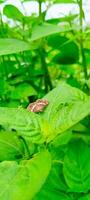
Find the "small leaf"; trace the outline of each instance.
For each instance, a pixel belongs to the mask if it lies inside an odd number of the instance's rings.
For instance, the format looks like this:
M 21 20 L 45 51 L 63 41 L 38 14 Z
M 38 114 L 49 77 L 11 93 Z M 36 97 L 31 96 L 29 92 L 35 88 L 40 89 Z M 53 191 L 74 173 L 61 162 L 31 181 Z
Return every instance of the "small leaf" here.
M 90 188 L 90 148 L 81 140 L 78 140 L 71 142 L 68 147 L 68 151 L 66 153 L 64 160 L 63 170 L 65 179 L 67 184 L 72 192 L 87 192 Z
M 9 4 L 7 5 L 5 5 L 3 10 L 3 14 L 7 16 L 8 18 L 19 21 L 22 21 L 24 17 L 23 15 L 18 8 L 13 5 Z

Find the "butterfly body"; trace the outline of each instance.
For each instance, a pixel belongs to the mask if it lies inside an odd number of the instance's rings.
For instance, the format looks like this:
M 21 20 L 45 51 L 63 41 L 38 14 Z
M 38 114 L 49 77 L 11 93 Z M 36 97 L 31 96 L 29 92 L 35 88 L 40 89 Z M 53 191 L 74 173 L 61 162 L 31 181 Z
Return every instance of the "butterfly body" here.
M 29 110 L 33 112 L 42 112 L 44 108 L 48 105 L 48 101 L 43 99 L 38 99 L 38 100 L 30 104 L 29 105 L 27 108 Z

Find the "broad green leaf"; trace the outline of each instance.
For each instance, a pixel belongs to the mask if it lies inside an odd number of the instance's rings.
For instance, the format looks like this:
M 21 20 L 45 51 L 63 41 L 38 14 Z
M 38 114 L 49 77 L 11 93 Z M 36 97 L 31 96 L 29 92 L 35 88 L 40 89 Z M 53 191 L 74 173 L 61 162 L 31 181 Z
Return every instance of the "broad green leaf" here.
M 0 38 L 0 56 L 3 55 L 11 54 L 19 52 L 25 51 L 30 49 L 30 44 L 26 42 L 16 39 L 13 39 L 9 38 L 11 39 L 3 38 L 4 39 Z
M 90 200 L 90 194 L 85 194 L 87 195 L 84 195 L 80 198 L 77 200 Z
M 44 140 L 45 139 L 42 131 L 41 128 L 40 123 L 41 125 L 41 118 L 36 114 L 29 111 L 25 110 L 21 108 L 8 108 L 0 107 L 0 125 L 1 125 L 8 130 L 8 129 L 11 130 L 16 130 L 18 135 L 25 137 L 28 137 L 32 142 L 36 142 L 37 144 L 37 142 L 42 143 Z
M 45 96 L 44 99 L 48 100 L 49 104 L 46 108 L 45 110 L 46 111 L 42 113 L 43 117 L 49 122 L 49 124 L 47 127 L 47 131 L 43 134 L 46 134 L 47 140 L 47 141 L 51 141 L 56 136 L 59 134 L 63 133 L 74 125 L 76 124 L 88 115 L 90 114 L 90 98 L 80 90 L 70 86 L 64 83 L 61 83 L 54 89 Z M 44 127 L 44 124 L 43 125 Z
M 60 52 L 54 56 L 53 61 L 56 63 L 61 64 L 59 63 L 64 64 L 72 64 L 76 62 L 77 62 L 77 61 L 79 58 L 79 48 L 77 44 L 73 41 L 72 41 L 66 37 L 65 36 L 61 36 L 58 34 L 54 35 L 53 35 L 49 37 L 48 37 L 47 41 L 49 46 L 53 47 L 54 49 L 58 49 Z M 72 53 L 73 51 L 73 55 Z
M 24 17 L 23 15 L 18 8 L 13 5 L 9 4 L 7 5 L 5 5 L 3 10 L 3 14 L 7 16 L 8 18 L 19 21 L 22 21 Z
M 18 87 L 13 88 L 13 89 L 10 96 L 11 99 L 21 99 L 29 97 L 27 96 L 32 96 L 37 94 L 37 92 L 35 90 L 30 84 L 26 83 L 22 83 L 17 86 Z
M 52 168 L 48 177 L 45 183 L 40 191 L 35 197 L 33 200 L 40 200 L 44 199 L 51 200 L 72 200 L 68 194 L 67 195 L 68 187 L 69 186 L 67 186 L 63 177 L 62 171 L 62 167 L 60 163 L 56 162 L 58 163 L 53 164 Z
M 57 136 L 52 142 L 52 143 L 55 147 L 59 147 L 58 146 L 67 144 L 71 139 L 72 137 L 72 131 L 69 130 L 65 132 L 64 133 Z
M 69 43 L 63 45 L 60 50 L 60 54 L 59 52 L 55 57 L 54 55 L 53 61 L 58 64 L 64 64 L 62 65 L 66 64 L 64 65 L 68 64 L 72 64 L 77 63 L 77 62 L 79 58 L 79 49 L 77 45 L 73 42 L 69 42 Z M 73 50 L 73 55 L 72 53 Z
M 23 148 L 18 138 L 14 132 L 9 132 L 1 131 L 0 134 L 0 161 L 7 160 L 15 160 L 22 157 L 23 155 Z
M 19 163 L 18 163 L 14 161 L 4 161 L 0 163 L 0 199 L 3 200 L 7 200 L 8 197 L 8 200 L 21 200 L 19 199 L 26 200 L 32 200 L 32 199 L 35 195 L 41 188 L 45 181 L 49 173 L 51 166 L 51 157 L 48 151 L 45 150 L 40 153 L 39 153 L 31 159 L 29 160 L 23 160 Z
M 45 187 L 45 190 L 41 190 L 41 192 L 32 200 L 40 200 L 44 199 L 51 200 L 73 200 L 70 196 L 65 194 L 64 192 L 61 192 L 57 190 L 56 189 L 55 187 L 55 191 L 51 190 L 49 192 L 48 185 L 46 189 Z
M 71 142 L 68 147 L 68 151 L 66 153 L 64 160 L 63 171 L 66 182 L 72 192 L 87 192 L 90 188 L 90 149 L 88 145 L 81 140 L 76 140 L 72 142 Z
M 31 38 L 30 41 L 33 41 L 47 36 L 53 34 L 57 33 L 62 32 L 70 31 L 70 29 L 67 30 L 67 29 L 60 27 L 62 26 L 57 25 L 53 25 L 48 23 L 44 23 L 44 24 L 36 26 L 33 27 L 32 32 Z

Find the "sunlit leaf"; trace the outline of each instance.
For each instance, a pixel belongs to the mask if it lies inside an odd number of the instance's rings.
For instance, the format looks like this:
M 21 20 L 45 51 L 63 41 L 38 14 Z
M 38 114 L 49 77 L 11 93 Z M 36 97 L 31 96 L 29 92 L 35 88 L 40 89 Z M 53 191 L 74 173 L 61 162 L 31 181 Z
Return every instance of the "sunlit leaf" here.
M 64 83 L 61 83 L 54 89 L 45 96 L 44 99 L 48 100 L 49 104 L 46 108 L 45 112 L 43 113 L 42 114 L 47 121 L 49 122 L 47 134 L 45 131 L 46 136 L 48 139 L 48 141 L 52 140 L 53 138 L 59 134 L 63 133 L 71 127 L 76 124 L 85 117 L 90 114 L 90 98 L 80 90 L 70 86 Z M 44 124 L 43 125 L 44 127 Z
M 18 8 L 13 5 L 9 4 L 7 5 L 5 5 L 3 10 L 3 14 L 7 16 L 9 18 L 15 20 L 22 21 L 24 17 L 23 15 Z
M 36 114 L 21 108 L 8 108 L 0 107 L 0 125 L 1 125 L 6 128 L 10 130 L 16 130 L 20 136 L 27 137 L 33 142 L 37 143 L 37 142 L 41 143 L 45 141 L 44 140 L 43 134 L 41 130 L 41 118 Z
M 35 157 L 29 160 L 23 160 L 19 163 L 14 161 L 4 161 L 0 163 L 0 198 L 3 200 L 7 200 L 7 196 L 8 198 L 8 200 L 21 200 L 19 199 L 26 200 L 31 200 L 40 189 L 44 183 L 49 173 L 51 166 L 51 159 L 50 155 L 48 151 L 43 151 L 35 156 Z
M 60 32 L 63 33 L 61 32 L 66 32 L 71 30 L 72 29 L 68 29 L 61 27 L 60 26 L 47 23 L 44 23 L 44 24 L 37 26 L 33 27 L 32 32 L 31 38 L 30 41 L 33 41 L 47 36 L 53 34 Z
M 0 38 L 0 56 L 3 55 L 11 54 L 19 52 L 25 51 L 30 49 L 30 44 L 29 44 L 26 42 L 16 39 L 13 39 L 9 38 L 11 39 L 3 38 L 5 39 Z

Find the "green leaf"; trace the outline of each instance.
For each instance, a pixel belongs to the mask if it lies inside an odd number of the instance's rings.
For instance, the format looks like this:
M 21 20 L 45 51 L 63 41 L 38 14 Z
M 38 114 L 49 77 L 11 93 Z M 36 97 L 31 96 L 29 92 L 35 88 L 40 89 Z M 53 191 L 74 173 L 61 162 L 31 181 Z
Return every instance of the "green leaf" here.
M 9 38 L 11 39 L 2 38 L 4 39 L 0 38 L 0 56 L 3 55 L 11 54 L 19 52 L 25 51 L 30 49 L 30 44 L 29 44 L 26 42 L 16 39 L 13 39 Z
M 21 99 L 26 98 L 30 96 L 37 95 L 37 92 L 35 90 L 30 84 L 26 83 L 21 83 L 23 84 L 20 84 L 12 90 L 10 97 L 12 99 Z
M 77 200 L 90 200 L 90 194 L 85 194 L 87 195 L 84 195 Z
M 54 199 L 59 200 L 61 199 L 62 200 L 73 200 L 70 196 L 65 194 L 65 193 L 58 191 L 55 189 L 56 191 L 51 190 L 50 192 L 48 189 L 48 185 L 47 188 L 45 190 L 41 190 L 41 192 L 32 200 L 40 200 L 44 199 L 51 200 L 56 200 Z
M 43 134 L 46 134 L 47 141 L 50 141 L 54 139 L 57 135 L 62 133 L 62 134 L 71 127 L 76 124 L 84 118 L 90 114 L 90 98 L 80 90 L 70 86 L 64 83 L 61 83 L 54 89 L 45 96 L 44 99 L 48 100 L 49 104 L 46 108 L 45 110 L 46 111 L 42 113 L 43 117 L 49 122 L 47 130 L 47 134 L 46 132 Z
M 71 139 L 72 137 L 72 131 L 69 130 L 65 132 L 64 133 L 57 136 L 52 142 L 52 143 L 55 147 L 59 147 L 58 146 L 67 144 Z
M 56 162 L 58 163 L 54 163 L 51 170 L 49 175 L 45 183 L 39 193 L 35 196 L 34 200 L 40 200 L 44 199 L 51 200 L 72 200 L 68 194 L 67 195 L 68 186 L 67 186 L 63 177 L 62 171 L 62 167 L 60 163 Z
M 74 141 L 69 144 L 68 151 L 66 153 L 64 160 L 63 170 L 65 179 L 67 184 L 72 192 L 87 192 L 90 188 L 90 148 L 81 140 L 78 140 Z
M 18 8 L 13 5 L 9 4 L 7 5 L 5 5 L 3 10 L 3 14 L 7 16 L 9 18 L 14 20 L 21 21 L 23 20 L 24 16 L 19 10 Z
M 44 142 L 45 139 L 43 133 L 41 129 L 41 121 L 42 121 L 39 115 L 36 114 L 32 112 L 25 110 L 21 108 L 8 108 L 0 107 L 0 125 L 4 127 L 7 131 L 8 129 L 11 130 L 16 130 L 18 135 L 25 137 L 28 137 L 31 142 L 40 143 Z
M 40 153 L 39 153 L 33 158 L 30 160 L 24 160 L 19 163 L 18 163 L 14 161 L 4 161 L 1 163 L 0 164 L 0 199 L 3 200 L 7 200 L 8 197 L 8 200 L 21 200 L 19 199 L 26 200 L 32 200 L 32 199 L 35 195 L 41 188 L 45 181 L 49 173 L 51 166 L 51 157 L 48 151 L 44 151 Z
M 1 131 L 0 134 L 0 161 L 7 160 L 14 160 L 23 156 L 23 149 L 20 142 L 18 138 L 14 132 L 9 132 Z
M 53 34 L 60 32 L 64 32 L 72 30 L 70 29 L 63 28 L 57 25 L 53 25 L 48 23 L 44 23 L 44 24 L 36 26 L 33 27 L 32 32 L 31 38 L 30 41 L 33 41 L 47 36 Z
M 77 61 L 79 58 L 79 48 L 77 44 L 73 41 L 72 41 L 66 37 L 65 36 L 61 36 L 58 34 L 54 35 L 53 35 L 49 37 L 48 37 L 47 41 L 49 46 L 53 47 L 54 49 L 58 49 L 59 51 L 59 53 L 54 56 L 53 60 L 55 63 L 62 64 L 72 64 L 76 62 L 77 62 Z M 73 51 L 73 55 L 72 53 Z
M 77 63 L 77 62 L 79 58 L 79 49 L 75 42 L 70 42 L 68 43 L 63 45 L 60 50 L 62 52 L 58 53 L 55 57 L 54 55 L 53 61 L 58 64 L 64 64 L 62 65 L 67 64 L 72 64 Z M 73 55 L 72 53 L 73 50 Z

